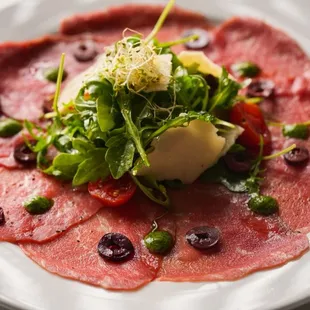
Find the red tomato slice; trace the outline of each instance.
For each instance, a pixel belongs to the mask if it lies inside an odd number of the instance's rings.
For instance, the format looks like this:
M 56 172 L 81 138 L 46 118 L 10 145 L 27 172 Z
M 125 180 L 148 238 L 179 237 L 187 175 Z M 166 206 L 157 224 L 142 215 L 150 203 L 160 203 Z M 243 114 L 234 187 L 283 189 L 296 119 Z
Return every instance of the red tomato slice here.
M 253 104 L 241 103 L 237 103 L 232 109 L 230 115 L 230 122 L 231 122 L 244 128 L 244 132 L 240 135 L 239 140 L 240 144 L 250 148 L 257 148 L 260 143 L 260 135 L 262 135 L 264 142 L 264 148 L 269 148 L 271 144 L 271 137 L 270 132 L 266 124 L 262 113 L 260 109 L 257 105 Z
M 105 206 L 114 207 L 120 206 L 124 204 L 130 200 L 134 194 L 136 190 L 136 185 L 128 173 L 121 178 L 116 180 L 111 175 L 105 180 L 99 180 L 95 182 L 90 182 L 88 185 L 88 190 L 90 195 L 100 200 Z

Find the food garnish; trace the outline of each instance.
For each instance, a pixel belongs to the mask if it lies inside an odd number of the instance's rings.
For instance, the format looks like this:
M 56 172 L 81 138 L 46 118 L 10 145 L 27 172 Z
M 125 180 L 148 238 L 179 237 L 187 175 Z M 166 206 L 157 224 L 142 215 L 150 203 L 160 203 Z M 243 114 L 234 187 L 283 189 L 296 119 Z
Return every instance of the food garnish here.
M 147 248 L 151 253 L 158 254 L 166 254 L 170 251 L 174 244 L 174 241 L 172 236 L 169 232 L 160 230 L 156 230 L 151 232 L 144 237 L 144 243 Z
M 264 195 L 255 195 L 249 200 L 248 205 L 251 211 L 263 215 L 269 215 L 273 214 L 277 212 L 279 208 L 278 203 L 273 197 Z
M 274 92 L 275 88 L 275 85 L 273 81 L 269 80 L 255 80 L 250 83 L 247 88 L 246 95 L 249 97 L 257 97 L 268 98 L 272 96 Z
M 25 141 L 27 142 L 23 142 L 15 146 L 14 153 L 14 159 L 18 162 L 23 165 L 31 165 L 35 164 L 37 159 L 37 155 L 32 149 L 35 144 L 36 146 L 36 142 L 34 141 Z
M 191 36 L 196 36 L 198 37 L 194 40 L 190 41 L 186 40 L 185 45 L 188 49 L 201 49 L 207 46 L 208 45 L 210 40 L 209 35 L 207 31 L 203 29 L 196 28 L 194 29 L 189 30 L 185 32 L 184 31 L 183 37 L 186 38 L 190 37 Z
M 134 248 L 132 242 L 124 235 L 120 233 L 106 233 L 101 239 L 98 244 L 98 252 L 101 257 L 106 260 L 113 262 L 123 262 L 133 257 L 134 253 Z
M 255 64 L 251 62 L 247 61 L 248 62 L 240 62 L 232 65 L 231 68 L 234 73 L 238 76 L 243 77 L 256 77 L 261 71 L 261 69 Z
M 51 82 L 52 82 L 56 83 L 57 81 L 59 69 L 58 67 L 54 68 L 48 68 L 44 70 L 44 75 L 45 79 Z M 65 70 L 64 69 L 62 77 L 62 81 L 66 78 L 67 74 Z
M 289 152 L 287 152 L 284 156 L 285 161 L 290 165 L 297 166 L 303 165 L 308 162 L 309 158 L 309 150 L 303 147 L 298 147 L 298 146 L 294 148 Z
M 31 215 L 43 214 L 50 210 L 54 203 L 52 199 L 49 199 L 45 197 L 41 196 L 35 196 L 24 202 L 24 207 L 28 213 L 33 214 Z
M 31 148 L 37 155 L 37 165 L 43 172 L 65 180 L 71 180 L 74 187 L 87 183 L 90 194 L 99 199 L 107 206 L 119 206 L 128 201 L 133 195 L 137 185 L 148 198 L 165 207 L 169 207 L 170 202 L 166 185 L 178 179 L 181 185 L 193 182 L 206 170 L 202 178 L 220 182 L 232 191 L 259 195 L 259 166 L 262 160 L 272 159 L 280 154 L 264 157 L 262 147 L 269 148 L 271 144 L 271 135 L 258 105 L 240 102 L 239 90 L 247 84 L 240 85 L 228 74 L 227 70 L 216 65 L 200 51 L 186 51 L 176 55 L 171 49 L 173 45 L 189 42 L 198 44 L 202 40 L 206 41 L 207 33 L 201 31 L 191 32 L 189 36 L 173 42 L 158 42 L 155 37 L 162 26 L 175 1 L 170 0 L 152 31 L 145 39 L 138 32 L 126 37 L 127 30 L 121 40 L 107 47 L 94 66 L 90 67 L 82 78 L 74 78 L 81 84 L 66 86 L 70 89 L 79 89 L 71 94 L 66 92 L 66 102 L 59 102 L 61 82 L 64 74 L 64 54 L 61 58 L 53 107 L 54 112 L 46 114 L 45 118 L 52 120 L 52 124 L 45 131 L 28 122 L 24 124 L 37 144 Z M 273 81 L 265 80 L 252 81 L 247 90 L 251 97 L 267 98 L 272 94 L 274 87 Z M 255 76 L 260 70 L 254 63 L 244 62 L 235 65 L 243 76 Z M 78 47 L 77 51 L 95 57 L 96 53 L 91 42 L 86 42 Z M 56 148 L 58 153 L 51 163 L 46 155 L 50 147 Z M 241 152 L 228 152 L 237 140 L 245 149 Z M 254 160 L 248 154 L 257 152 L 260 148 L 258 159 Z M 281 154 L 291 150 L 285 149 Z
M 15 135 L 21 131 L 23 127 L 21 123 L 15 120 L 8 118 L 7 119 L 1 120 L 0 123 L 0 136 L 1 138 L 5 138 L 10 137 Z
M 293 124 L 283 125 L 282 130 L 283 136 L 288 137 L 300 139 L 307 139 L 309 135 L 309 131 L 308 129 L 309 123 L 301 123 L 297 124 Z
M 220 233 L 218 229 L 214 227 L 202 226 L 198 227 L 193 228 L 187 232 L 185 237 L 187 242 L 193 247 L 199 250 L 206 250 L 211 248 L 215 246 L 219 242 L 220 238 Z

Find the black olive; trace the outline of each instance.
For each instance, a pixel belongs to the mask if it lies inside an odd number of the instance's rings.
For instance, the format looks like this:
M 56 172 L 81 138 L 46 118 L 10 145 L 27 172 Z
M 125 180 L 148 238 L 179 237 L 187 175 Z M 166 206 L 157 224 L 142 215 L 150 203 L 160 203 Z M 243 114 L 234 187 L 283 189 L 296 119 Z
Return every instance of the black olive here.
M 14 156 L 15 160 L 22 164 L 26 165 L 30 165 L 36 163 L 36 161 L 37 155 L 29 148 L 27 144 L 23 142 L 17 145 L 14 150 Z M 34 141 L 30 141 L 31 145 L 35 145 L 37 143 Z
M 306 148 L 302 147 L 297 147 L 292 150 L 284 155 L 284 158 L 289 165 L 301 165 L 306 163 L 309 159 L 309 152 Z
M 185 43 L 185 46 L 189 49 L 200 49 L 206 47 L 209 43 L 210 40 L 208 32 L 206 30 L 198 28 L 193 28 L 195 29 L 191 29 L 184 32 L 183 37 L 185 38 L 194 35 L 198 35 L 198 38 L 195 40 L 189 41 Z
M 5 223 L 5 218 L 3 208 L 0 207 L 0 226 L 4 225 Z
M 205 250 L 210 248 L 216 245 L 218 242 L 220 238 L 220 233 L 218 229 L 213 227 L 203 226 L 199 227 L 196 227 L 190 230 L 186 233 L 186 239 L 189 244 L 195 248 L 199 250 Z
M 225 163 L 229 170 L 230 170 L 237 173 L 244 173 L 250 171 L 250 170 L 252 166 L 252 162 L 248 156 L 243 152 L 239 152 L 237 153 L 230 153 L 226 154 L 223 158 Z
M 249 97 L 259 97 L 268 98 L 272 96 L 274 92 L 275 85 L 273 81 L 269 80 L 255 80 L 257 81 L 252 81 L 249 86 L 248 86 L 246 95 Z
M 81 62 L 85 62 L 93 60 L 97 55 L 98 54 L 95 43 L 94 42 L 90 40 L 85 40 L 87 41 L 80 42 L 77 44 L 73 53 L 73 54 L 77 61 Z
M 125 236 L 119 233 L 108 233 L 103 236 L 99 242 L 98 247 L 98 252 L 101 257 L 107 260 L 115 262 L 121 262 L 127 260 L 133 256 L 134 252 L 134 248 L 132 242 Z

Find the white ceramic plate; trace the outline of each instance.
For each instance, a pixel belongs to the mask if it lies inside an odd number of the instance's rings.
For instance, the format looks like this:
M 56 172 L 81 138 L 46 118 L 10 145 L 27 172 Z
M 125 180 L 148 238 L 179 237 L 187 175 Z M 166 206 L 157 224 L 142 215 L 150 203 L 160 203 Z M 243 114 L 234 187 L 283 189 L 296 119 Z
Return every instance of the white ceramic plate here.
M 65 310 L 92 310 L 101 309 L 120 310 L 124 309 L 129 310 L 145 309 L 152 310 L 185 310 L 189 309 L 202 310 L 257 310 L 290 309 L 310 299 L 310 253 L 303 256 L 300 260 L 289 263 L 284 267 L 257 273 L 236 282 L 204 283 L 177 283 L 155 282 L 134 293 L 116 293 L 74 282 L 50 274 L 39 267 L 26 257 L 16 246 L 0 242 L 0 305 L 16 309 Z M 54 31 L 62 18 L 76 12 L 83 12 L 131 1 L 125 0 L 0 0 L 0 41 L 13 40 L 23 40 Z M 305 50 L 310 54 L 309 20 L 310 10 L 310 0 L 243 0 L 176 0 L 179 5 L 203 12 L 218 21 L 234 15 L 247 15 L 261 18 L 285 30 L 298 40 Z M 156 1 L 138 0 L 137 2 L 146 2 L 165 3 L 160 0 Z

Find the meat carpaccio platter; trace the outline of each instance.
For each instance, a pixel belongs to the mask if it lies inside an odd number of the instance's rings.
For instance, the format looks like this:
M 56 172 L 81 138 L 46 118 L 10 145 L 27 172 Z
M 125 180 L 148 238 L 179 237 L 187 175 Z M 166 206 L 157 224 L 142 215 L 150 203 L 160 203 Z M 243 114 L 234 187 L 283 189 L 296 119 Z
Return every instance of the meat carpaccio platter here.
M 69 17 L 62 22 L 57 33 L 21 43 L 9 42 L 0 45 L 0 240 L 16 244 L 36 263 L 48 271 L 57 275 L 112 290 L 136 290 L 153 281 L 191 282 L 204 281 L 234 281 L 258 271 L 281 266 L 300 257 L 308 251 L 309 243 L 306 234 L 310 232 L 309 189 L 309 141 L 310 109 L 309 80 L 310 60 L 296 42 L 280 30 L 254 18 L 236 17 L 214 27 L 204 15 L 176 7 L 171 0 L 166 7 L 150 5 L 124 5 L 97 12 Z

